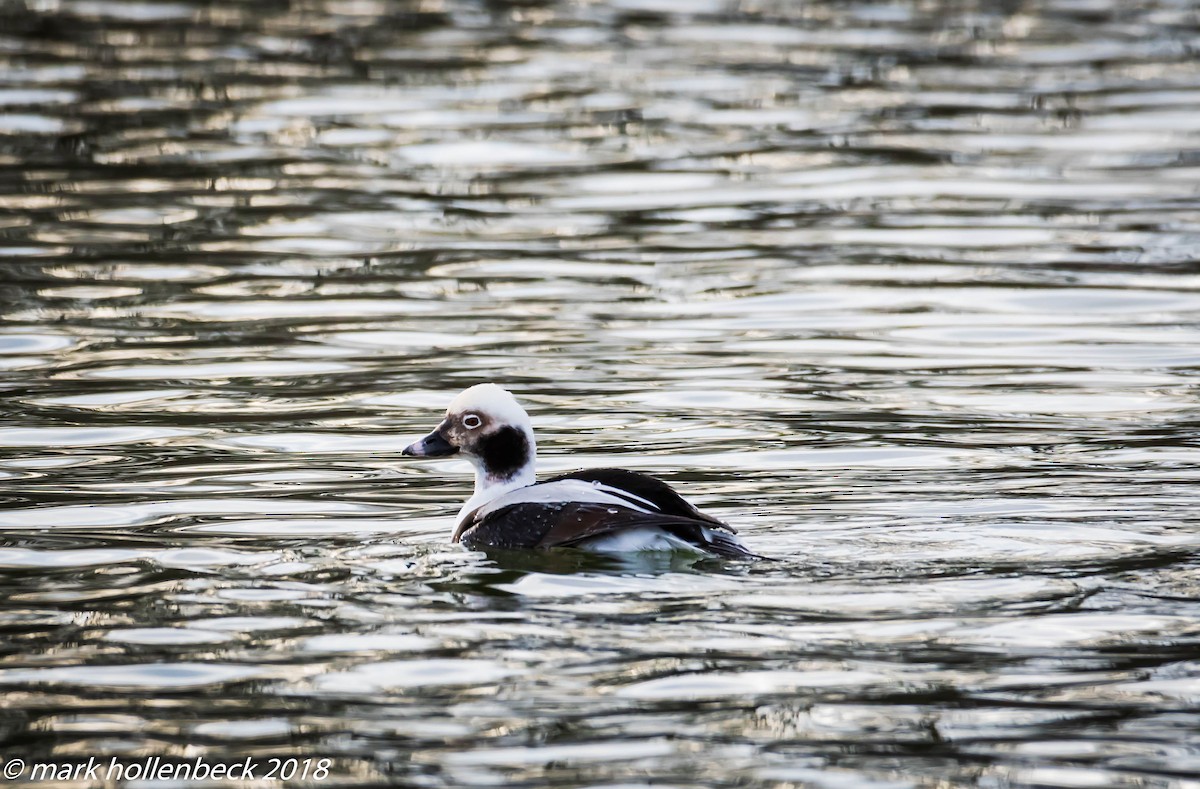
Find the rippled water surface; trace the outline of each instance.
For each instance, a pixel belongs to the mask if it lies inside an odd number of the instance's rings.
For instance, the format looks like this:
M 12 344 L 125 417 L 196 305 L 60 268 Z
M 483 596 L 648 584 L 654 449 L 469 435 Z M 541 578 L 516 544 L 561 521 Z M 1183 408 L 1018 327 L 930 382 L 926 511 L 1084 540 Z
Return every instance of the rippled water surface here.
M 25 0 L 0 12 L 0 629 L 0 735 L 5 753 L 65 762 L 100 755 L 332 757 L 332 785 L 488 786 L 995 787 L 1200 786 L 1199 414 L 1200 314 L 1200 11 L 1192 2 L 726 2 L 722 0 L 157 2 Z M 612 562 L 573 554 L 489 557 L 449 544 L 453 518 L 471 483 L 462 461 L 406 461 L 399 449 L 432 427 L 455 392 L 482 379 L 506 383 L 530 407 L 546 472 L 613 464 L 660 475 L 779 562 L 748 564 L 647 557 Z

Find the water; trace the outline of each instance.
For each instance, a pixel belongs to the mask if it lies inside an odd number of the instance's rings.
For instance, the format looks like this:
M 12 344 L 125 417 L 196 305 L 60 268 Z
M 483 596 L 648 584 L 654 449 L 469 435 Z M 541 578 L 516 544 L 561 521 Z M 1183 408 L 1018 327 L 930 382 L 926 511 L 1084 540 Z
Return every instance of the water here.
M 32 2 L 7 6 L 0 44 L 0 311 L 0 566 L 4 754 L 28 759 L 318 757 L 334 760 L 326 785 L 660 787 L 1200 786 L 1200 630 L 1197 546 L 1200 313 L 1200 18 L 1193 3 L 747 3 L 622 0 L 605 3 L 327 0 L 269 3 Z M 530 406 L 547 473 L 603 463 L 659 474 L 779 562 L 747 565 L 664 557 L 484 556 L 447 543 L 470 480 L 463 462 L 402 460 L 399 449 L 431 428 L 455 392 L 482 379 L 506 383 Z

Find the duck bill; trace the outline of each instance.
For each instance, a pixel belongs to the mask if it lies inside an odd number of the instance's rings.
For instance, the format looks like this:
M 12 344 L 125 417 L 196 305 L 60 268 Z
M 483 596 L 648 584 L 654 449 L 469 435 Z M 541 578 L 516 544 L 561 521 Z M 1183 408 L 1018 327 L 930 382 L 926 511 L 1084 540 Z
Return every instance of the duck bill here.
M 460 450 L 448 441 L 438 429 L 409 446 L 402 451 L 402 455 L 414 457 L 443 457 L 455 454 Z

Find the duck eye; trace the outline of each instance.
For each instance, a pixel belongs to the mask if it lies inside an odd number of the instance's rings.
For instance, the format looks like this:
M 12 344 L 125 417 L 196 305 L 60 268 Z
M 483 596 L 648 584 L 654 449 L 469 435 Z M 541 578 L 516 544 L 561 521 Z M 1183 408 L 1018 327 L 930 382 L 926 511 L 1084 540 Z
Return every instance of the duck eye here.
M 476 429 L 482 424 L 482 420 L 478 415 L 472 414 L 467 414 L 462 421 L 463 426 L 469 429 Z

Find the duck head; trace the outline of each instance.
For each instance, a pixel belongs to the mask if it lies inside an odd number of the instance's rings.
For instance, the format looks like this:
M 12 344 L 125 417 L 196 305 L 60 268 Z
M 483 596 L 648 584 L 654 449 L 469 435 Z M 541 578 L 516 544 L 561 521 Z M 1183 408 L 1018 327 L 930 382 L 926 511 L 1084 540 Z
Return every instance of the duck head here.
M 493 383 L 475 385 L 462 392 L 451 402 L 441 423 L 428 435 L 405 448 L 401 454 L 414 457 L 440 457 L 460 455 L 471 462 L 476 470 L 476 492 L 497 485 L 509 485 L 515 482 L 532 483 L 536 446 L 529 416 L 510 392 Z

